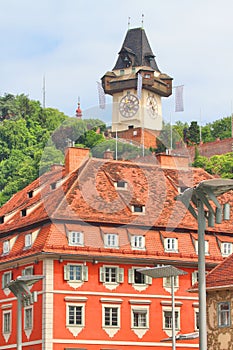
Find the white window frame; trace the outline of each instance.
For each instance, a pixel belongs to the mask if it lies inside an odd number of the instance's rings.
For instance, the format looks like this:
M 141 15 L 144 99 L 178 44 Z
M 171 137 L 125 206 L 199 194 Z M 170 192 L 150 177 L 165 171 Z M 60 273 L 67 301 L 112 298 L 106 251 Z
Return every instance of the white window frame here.
M 10 335 L 12 331 L 12 310 L 4 310 L 2 314 L 2 331 L 3 335 Z
M 83 246 L 84 244 L 84 236 L 83 232 L 79 231 L 69 231 L 68 233 L 68 237 L 69 245 L 74 246 Z
M 12 271 L 6 271 L 8 272 L 4 272 L 2 276 L 2 289 L 5 289 L 7 284 L 12 280 Z
M 167 327 L 166 324 L 166 313 L 170 312 L 169 313 L 171 316 L 172 314 L 172 309 L 170 308 L 163 308 L 163 314 L 162 312 L 163 320 L 163 329 L 166 330 L 172 330 L 172 319 L 170 316 L 171 321 L 170 322 L 170 327 Z M 175 308 L 175 329 L 176 331 L 180 330 L 180 309 Z
M 221 252 L 223 256 L 230 256 L 228 255 L 232 254 L 232 243 L 230 242 L 222 242 L 221 245 Z
M 205 255 L 209 255 L 209 242 L 210 241 L 206 240 L 204 242 L 205 248 L 204 246 L 205 250 Z M 198 240 L 195 240 L 195 249 L 197 256 L 198 254 Z
M 197 271 L 193 271 L 192 274 L 192 285 L 194 285 L 197 281 L 198 283 L 198 269 Z
M 198 331 L 199 329 L 199 311 L 198 310 L 194 310 L 194 320 L 195 330 Z
M 114 182 L 114 185 L 116 189 L 123 190 L 127 189 L 128 184 L 127 182 L 123 180 L 119 180 L 119 181 Z
M 99 270 L 100 274 L 99 278 L 100 282 L 104 283 L 105 286 L 109 289 L 115 289 L 119 284 L 124 282 L 124 269 L 117 266 L 111 265 L 105 265 L 99 268 L 101 269 Z M 109 280 L 107 280 L 106 275 L 108 274 L 110 273 L 113 275 L 111 276 L 110 276 Z M 115 281 L 113 281 L 114 271 L 115 269 Z M 109 272 L 108 270 L 109 268 Z
M 131 245 L 132 249 L 145 249 L 145 236 L 141 235 L 132 235 L 131 238 Z
M 163 285 L 165 288 L 169 288 L 170 290 L 171 286 L 171 278 L 170 276 L 168 277 L 164 277 L 163 280 Z M 174 276 L 174 288 L 178 288 L 179 286 L 179 276 Z
M 103 304 L 102 307 L 103 314 L 102 321 L 102 327 L 105 328 L 120 328 L 120 306 L 118 305 L 107 304 Z M 111 310 L 110 320 L 110 324 L 108 325 L 106 325 L 106 310 L 109 309 Z M 113 308 L 115 312 L 116 310 L 117 320 L 117 324 L 114 325 L 113 322 Z
M 225 301 L 217 303 L 217 308 L 218 322 L 218 326 L 219 328 L 230 327 L 231 323 L 231 306 L 229 301 Z M 228 308 L 222 310 L 221 307 L 225 305 L 224 304 L 228 306 Z M 223 316 L 224 318 L 224 323 L 223 320 Z
M 114 233 L 105 233 L 104 236 L 104 243 L 105 247 L 112 248 L 119 248 L 119 238 L 118 234 Z
M 77 283 L 88 281 L 88 268 L 86 265 L 82 264 L 75 264 L 69 263 L 65 265 L 64 266 L 64 280 L 68 281 L 71 283 L 75 282 L 73 283 L 79 282 Z M 76 268 L 74 267 L 78 267 L 80 270 L 80 279 L 72 278 L 71 280 L 71 276 L 72 274 L 71 269 Z
M 67 303 L 66 306 L 66 326 L 69 327 L 82 327 L 82 329 L 85 325 L 85 304 L 83 303 Z M 70 323 L 70 307 L 74 308 L 75 311 L 78 308 L 82 309 L 81 310 L 81 323 L 79 324 L 73 323 L 75 324 Z
M 31 306 L 29 306 L 24 308 L 24 330 L 32 330 L 33 326 L 33 307 Z
M 135 306 L 131 308 L 131 328 L 134 329 L 148 329 L 149 327 L 149 307 L 147 306 L 142 306 L 144 307 L 139 306 Z M 136 314 L 140 315 L 144 315 L 145 317 L 145 325 L 140 325 L 142 324 L 135 325 L 135 316 Z
M 3 254 L 8 254 L 10 251 L 10 240 L 5 240 L 3 243 Z
M 25 248 L 30 248 L 32 245 L 32 235 L 33 234 L 29 233 L 25 235 Z
M 133 286 L 135 290 L 140 291 L 142 291 L 149 287 L 148 286 L 152 284 L 152 277 L 142 274 L 141 275 L 142 281 L 144 281 L 144 283 L 139 283 L 136 281 L 135 280 L 136 274 L 140 272 L 135 271 L 138 269 L 140 269 L 140 267 L 133 267 L 130 269 L 128 269 L 128 283 L 133 285 L 131 286 Z
M 178 239 L 173 237 L 168 237 L 164 239 L 165 247 L 165 252 L 178 252 Z
M 134 213 L 140 215 L 145 214 L 145 206 L 143 205 L 132 205 L 131 208 L 132 213 Z M 137 210 L 139 207 L 140 209 L 139 211 Z
M 34 274 L 34 270 L 33 266 L 29 266 L 25 267 L 22 271 L 22 276 L 26 276 L 33 275 Z

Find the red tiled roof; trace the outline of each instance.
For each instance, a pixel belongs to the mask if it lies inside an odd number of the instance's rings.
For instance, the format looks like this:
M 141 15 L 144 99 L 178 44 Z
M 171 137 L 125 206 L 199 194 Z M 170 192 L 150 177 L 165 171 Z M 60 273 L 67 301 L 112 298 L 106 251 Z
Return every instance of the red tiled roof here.
M 166 260 L 173 258 L 179 261 L 198 261 L 190 234 L 190 229 L 194 236 L 197 229 L 197 223 L 181 202 L 175 201 L 179 186 L 191 187 L 201 181 L 213 178 L 202 169 L 163 169 L 153 162 L 117 161 L 91 158 L 80 168 L 66 175 L 58 169 L 43 175 L 13 197 L 0 210 L 0 217 L 5 215 L 6 221 L 0 225 L 0 243 L 4 241 L 6 236 L 21 233 L 17 237 L 17 252 L 12 250 L 8 256 L 2 256 L 0 261 L 4 261 L 17 254 L 25 255 L 30 253 L 23 248 L 23 237 L 26 232 L 41 227 L 40 233 L 35 240 L 31 253 L 37 253 L 77 254 L 77 248 L 80 254 L 102 254 L 111 256 L 134 257 L 143 255 L 148 258 L 160 258 Z M 75 226 L 85 233 L 85 247 L 72 247 L 68 245 L 67 236 L 67 230 L 75 230 Z M 206 257 L 207 261 L 218 262 L 222 260 L 222 256 L 217 244 L 216 239 L 213 235 L 206 235 L 209 241 L 210 255 Z M 136 233 L 145 235 L 146 241 L 146 250 L 131 250 L 129 236 Z M 104 248 L 103 233 L 117 232 L 119 236 L 119 249 Z M 178 253 L 168 253 L 164 251 L 162 237 L 179 237 Z M 212 232 L 232 233 L 232 223 L 225 223 L 207 231 Z M 127 183 L 127 188 L 116 188 L 113 183 L 121 180 Z M 132 212 L 132 206 L 140 205 L 145 207 L 145 212 Z M 233 199 L 232 193 L 223 195 L 232 203 Z M 21 209 L 28 209 L 27 216 L 22 216 Z M 35 196 L 29 198 L 27 193 L 35 190 Z M 51 184 L 58 183 L 57 188 L 52 189 Z M 13 214 L 8 220 L 9 213 Z
M 207 275 L 206 280 L 206 286 L 207 290 L 210 289 L 229 287 L 233 288 L 233 255 L 231 255 L 218 265 Z

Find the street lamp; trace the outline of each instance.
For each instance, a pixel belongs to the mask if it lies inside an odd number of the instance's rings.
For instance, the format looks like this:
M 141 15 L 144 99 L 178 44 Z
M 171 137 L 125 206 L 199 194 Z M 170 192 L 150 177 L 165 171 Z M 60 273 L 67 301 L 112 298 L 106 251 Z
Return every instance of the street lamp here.
M 16 296 L 17 300 L 17 350 L 21 350 L 22 348 L 22 307 L 30 305 L 37 301 L 37 292 L 31 292 L 29 288 L 31 286 L 38 281 L 44 278 L 44 276 L 34 275 L 36 276 L 30 275 L 26 276 L 18 276 L 16 279 L 9 282 L 6 287 L 10 289 L 12 293 Z
M 188 273 L 175 267 L 171 265 L 166 265 L 164 266 L 160 266 L 156 267 L 148 268 L 137 269 L 137 271 L 153 278 L 157 278 L 170 277 L 171 279 L 171 286 L 172 306 L 172 349 L 174 350 L 176 349 L 176 345 L 175 324 L 175 308 L 174 287 L 174 278 L 175 276 L 184 275 Z
M 198 223 L 198 280 L 199 302 L 199 350 L 207 350 L 207 340 L 206 317 L 206 291 L 205 268 L 205 243 L 204 234 L 205 234 L 206 218 L 208 221 L 208 226 L 213 227 L 215 223 L 221 223 L 222 219 L 222 212 L 224 215 L 224 220 L 230 220 L 230 208 L 228 203 L 225 204 L 222 211 L 222 206 L 217 199 L 217 197 L 233 189 L 233 180 L 229 179 L 212 179 L 210 180 L 205 180 L 201 182 L 193 188 L 186 189 L 182 194 L 178 195 L 175 199 L 181 201 L 186 207 L 197 221 Z M 214 204 L 216 209 L 213 208 L 210 201 Z

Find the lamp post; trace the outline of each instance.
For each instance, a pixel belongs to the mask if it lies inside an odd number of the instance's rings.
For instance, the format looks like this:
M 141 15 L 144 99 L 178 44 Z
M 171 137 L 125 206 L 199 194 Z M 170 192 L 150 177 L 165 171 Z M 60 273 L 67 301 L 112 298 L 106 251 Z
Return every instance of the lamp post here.
M 26 276 L 18 276 L 16 280 L 13 280 L 8 283 L 6 287 L 10 289 L 12 293 L 16 296 L 17 300 L 17 350 L 21 350 L 22 348 L 22 307 L 26 305 L 30 305 L 37 301 L 37 293 L 35 292 L 31 292 L 29 288 L 31 286 L 38 281 L 44 278 L 43 276 L 35 275 L 36 276 L 30 275 Z
M 201 182 L 193 188 L 186 189 L 182 194 L 178 195 L 175 199 L 181 201 L 186 207 L 197 221 L 198 223 L 198 281 L 199 303 L 199 350 L 207 350 L 207 338 L 206 315 L 206 288 L 205 265 L 205 241 L 204 236 L 205 232 L 206 220 L 208 220 L 208 226 L 213 227 L 215 223 L 221 223 L 222 219 L 222 212 L 225 220 L 230 220 L 230 209 L 228 203 L 224 205 L 224 210 L 222 210 L 222 206 L 217 199 L 217 197 L 233 189 L 233 180 L 229 179 L 212 179 L 210 180 L 205 180 Z M 211 202 L 215 205 L 215 211 L 211 203 Z
M 166 266 L 161 266 L 149 268 L 145 268 L 139 269 L 137 271 L 153 278 L 157 278 L 170 277 L 171 279 L 171 286 L 172 306 L 172 349 L 174 350 L 176 349 L 176 345 L 175 324 L 175 308 L 174 287 L 174 278 L 175 276 L 184 275 L 188 273 L 175 267 L 171 265 L 164 265 Z

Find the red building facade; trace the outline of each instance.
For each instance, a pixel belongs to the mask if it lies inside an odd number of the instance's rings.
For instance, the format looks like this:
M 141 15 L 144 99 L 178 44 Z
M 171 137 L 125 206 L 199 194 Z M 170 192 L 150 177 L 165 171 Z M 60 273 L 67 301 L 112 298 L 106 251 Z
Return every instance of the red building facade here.
M 170 264 L 188 272 L 175 280 L 175 313 L 177 334 L 195 333 L 198 329 L 198 295 L 187 291 L 197 279 L 197 224 L 179 202 L 174 201 L 175 196 L 186 187 L 212 177 L 201 169 L 161 167 L 153 162 L 153 158 L 146 163 L 109 160 L 89 158 L 87 149 L 68 148 L 65 167 L 57 166 L 50 172 L 43 175 L 17 194 L 0 209 L 1 256 L 0 265 L 2 284 L 0 299 L 1 316 L 0 349 L 15 349 L 17 341 L 17 301 L 14 295 L 6 286 L 10 280 L 16 280 L 18 276 L 44 275 L 43 279 L 32 286 L 30 291 L 37 291 L 37 301 L 31 305 L 24 305 L 22 313 L 22 349 L 80 349 L 118 349 L 164 349 L 171 347 L 171 341 L 166 342 L 162 341 L 171 336 L 171 288 L 169 279 L 152 279 L 139 273 L 138 268 Z M 206 257 L 207 269 L 210 270 L 231 253 L 233 241 L 231 223 L 219 225 L 215 231 L 206 230 Z M 177 349 L 198 348 L 198 339 L 177 341 Z M 232 201 L 232 197 L 228 194 L 227 200 Z

